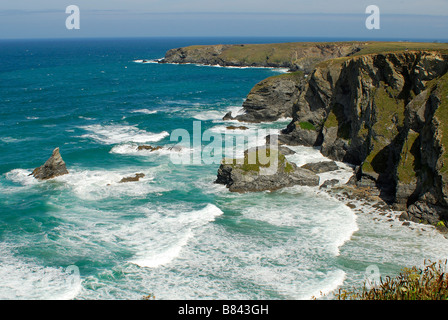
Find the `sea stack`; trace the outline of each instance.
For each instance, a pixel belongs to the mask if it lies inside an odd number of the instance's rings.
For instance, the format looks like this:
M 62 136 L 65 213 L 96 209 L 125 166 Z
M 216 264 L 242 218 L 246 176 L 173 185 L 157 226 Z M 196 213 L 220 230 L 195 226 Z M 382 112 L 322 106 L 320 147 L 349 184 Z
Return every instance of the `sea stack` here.
M 35 169 L 32 174 L 36 179 L 41 180 L 46 180 L 54 178 L 58 176 L 64 175 L 69 173 L 66 167 L 66 165 L 61 156 L 59 150 L 59 148 L 55 148 L 53 152 L 51 157 L 41 166 Z

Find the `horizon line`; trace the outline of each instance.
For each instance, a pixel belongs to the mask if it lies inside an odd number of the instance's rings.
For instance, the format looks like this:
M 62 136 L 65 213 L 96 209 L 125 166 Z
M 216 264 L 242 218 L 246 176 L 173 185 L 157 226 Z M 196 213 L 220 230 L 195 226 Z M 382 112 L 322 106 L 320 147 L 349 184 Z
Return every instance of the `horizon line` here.
M 307 41 L 310 42 L 348 42 L 352 41 L 361 42 L 365 41 L 374 42 L 413 42 L 432 43 L 436 42 L 441 43 L 448 43 L 448 38 L 442 39 L 416 38 L 400 38 L 394 37 L 386 38 L 380 37 L 376 38 L 358 37 L 345 37 L 323 36 L 285 36 L 281 35 L 277 36 L 249 36 L 251 35 L 243 36 L 239 35 L 231 36 L 197 36 L 193 35 L 189 36 L 166 36 L 163 35 L 159 36 L 100 36 L 58 37 L 41 37 L 31 38 L 27 37 L 7 38 L 0 38 L 0 41 L 11 40 L 96 40 L 110 40 L 114 39 L 118 40 L 135 39 L 160 39 L 167 38 L 174 39 L 172 38 L 181 39 L 210 39 L 214 38 L 219 39 L 246 39 L 250 38 L 255 39 L 282 39 L 286 40 L 303 39 L 332 39 L 325 41 Z M 284 41 L 287 42 L 307 42 L 305 41 Z

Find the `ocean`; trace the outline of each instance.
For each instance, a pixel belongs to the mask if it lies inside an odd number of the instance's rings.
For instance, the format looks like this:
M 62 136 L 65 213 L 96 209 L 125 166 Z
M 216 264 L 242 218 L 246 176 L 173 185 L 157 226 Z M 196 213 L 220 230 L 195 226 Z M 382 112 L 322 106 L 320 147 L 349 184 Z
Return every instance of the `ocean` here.
M 0 280 L 0 299 L 140 299 L 151 294 L 157 299 L 310 299 L 314 297 L 333 299 L 337 288 L 360 287 L 366 279 L 397 275 L 403 267 L 422 266 L 425 259 L 447 259 L 448 241 L 431 226 L 412 224 L 404 227 L 393 213 L 384 213 L 364 201 L 352 201 L 352 207 L 316 187 L 293 187 L 273 192 L 231 193 L 224 186 L 215 184 L 219 163 L 173 162 L 180 154 L 188 159 L 200 156 L 210 140 L 178 151 L 173 134 L 177 130 L 193 134 L 194 128 L 216 135 L 247 138 L 249 146 L 261 144 L 260 132 L 276 133 L 287 125 L 291 118 L 263 124 L 244 124 L 249 130 L 228 130 L 222 117 L 228 112 L 238 113 L 247 94 L 257 82 L 286 70 L 261 68 L 231 68 L 191 65 L 158 64 L 150 60 L 162 58 L 168 49 L 195 44 L 280 42 L 288 39 L 196 38 L 149 38 L 141 39 L 39 40 L 0 40 Z M 29 174 L 47 160 L 58 146 L 70 173 L 47 181 L 38 181 Z M 291 147 L 298 153 L 286 157 L 299 165 L 325 160 L 317 148 Z M 351 175 L 351 168 L 339 162 L 341 169 L 337 172 L 321 174 L 321 183 L 330 178 L 338 178 L 342 185 Z M 121 179 L 138 173 L 146 175 L 138 182 L 120 183 Z M 163 148 L 155 151 L 138 151 L 137 147 L 144 144 Z

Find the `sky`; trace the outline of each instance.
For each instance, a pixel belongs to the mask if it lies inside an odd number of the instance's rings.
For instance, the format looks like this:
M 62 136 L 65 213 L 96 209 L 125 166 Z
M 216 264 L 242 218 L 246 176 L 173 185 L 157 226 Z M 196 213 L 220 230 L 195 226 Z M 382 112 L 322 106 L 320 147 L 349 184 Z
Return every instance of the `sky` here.
M 403 40 L 424 39 L 428 41 L 443 41 L 448 39 L 448 0 L 335 0 L 329 1 L 313 0 L 132 0 L 27 0 L 1 0 L 0 5 L 0 39 L 29 38 L 82 38 L 113 37 L 215 37 L 219 36 L 264 37 L 325 37 L 332 38 L 399 39 Z M 67 30 L 65 21 L 69 16 L 65 8 L 70 5 L 77 5 L 80 11 L 80 29 Z M 380 10 L 380 29 L 370 30 L 366 28 L 365 22 L 369 15 L 365 9 L 370 5 L 376 5 Z

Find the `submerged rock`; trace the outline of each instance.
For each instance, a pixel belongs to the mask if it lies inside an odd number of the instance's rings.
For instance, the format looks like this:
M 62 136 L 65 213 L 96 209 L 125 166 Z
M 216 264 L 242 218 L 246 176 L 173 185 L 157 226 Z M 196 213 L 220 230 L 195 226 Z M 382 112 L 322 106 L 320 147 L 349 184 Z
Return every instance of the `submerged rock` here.
M 60 154 L 59 148 L 55 148 L 53 152 L 51 157 L 41 166 L 33 170 L 32 174 L 36 179 L 41 180 L 46 180 L 54 178 L 58 176 L 64 175 L 69 173 L 66 167 L 66 165 L 62 158 Z

